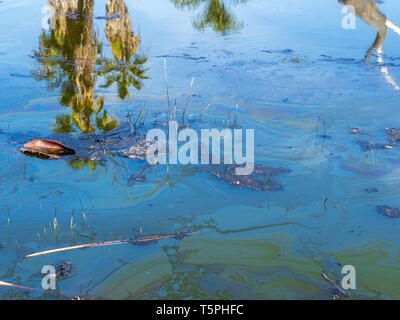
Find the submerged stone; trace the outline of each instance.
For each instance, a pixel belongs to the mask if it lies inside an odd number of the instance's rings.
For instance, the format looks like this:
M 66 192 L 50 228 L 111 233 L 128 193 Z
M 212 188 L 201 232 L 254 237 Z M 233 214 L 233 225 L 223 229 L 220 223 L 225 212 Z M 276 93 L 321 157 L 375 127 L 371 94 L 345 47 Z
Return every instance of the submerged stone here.
M 379 205 L 377 206 L 376 207 L 377 211 L 383 215 L 390 218 L 400 218 L 400 209 L 384 205 L 384 206 Z
M 54 140 L 39 139 L 26 143 L 23 148 L 20 149 L 21 152 L 27 155 L 37 157 L 43 159 L 51 159 L 56 160 L 60 159 L 60 156 L 69 155 L 74 155 L 75 151 L 59 142 Z

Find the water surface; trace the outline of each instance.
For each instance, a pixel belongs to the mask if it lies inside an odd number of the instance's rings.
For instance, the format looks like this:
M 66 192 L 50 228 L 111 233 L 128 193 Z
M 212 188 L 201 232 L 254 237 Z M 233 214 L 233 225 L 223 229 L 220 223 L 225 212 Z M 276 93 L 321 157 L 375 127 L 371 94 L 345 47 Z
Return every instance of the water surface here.
M 400 297 L 399 234 L 400 219 L 391 219 L 376 211 L 377 204 L 399 208 L 400 154 L 398 148 L 369 148 L 362 145 L 387 144 L 385 128 L 400 127 L 400 35 L 390 29 L 374 43 L 381 26 L 368 24 L 368 17 L 357 18 L 355 30 L 342 28 L 343 5 L 335 0 L 232 0 L 176 1 L 162 0 L 122 1 L 5 0 L 0 3 L 0 121 L 0 280 L 39 289 L 31 292 L 0 286 L 0 298 L 53 299 L 76 297 L 118 299 L 310 299 L 331 299 L 335 293 L 321 276 L 322 271 L 340 280 L 342 265 L 354 265 L 357 271 L 357 288 L 350 296 L 355 299 L 368 298 L 396 299 Z M 171 102 L 180 118 L 187 102 L 186 116 L 195 118 L 203 113 L 206 122 L 224 124 L 237 111 L 238 123 L 245 128 L 255 128 L 255 162 L 268 166 L 289 168 L 292 173 L 278 177 L 284 190 L 263 192 L 236 188 L 213 177 L 180 165 L 148 170 L 146 182 L 131 184 L 129 178 L 140 170 L 144 162 L 109 155 L 105 161 L 48 161 L 27 157 L 18 151 L 28 140 L 50 137 L 55 131 L 77 137 L 126 127 L 130 116 L 137 118 L 142 110 L 148 124 L 168 113 L 167 85 Z M 209 230 L 181 240 L 163 240 L 147 246 L 126 245 L 78 250 L 26 259 L 25 255 L 37 251 L 79 244 L 128 238 L 141 231 L 146 235 L 205 229 Z M 72 261 L 74 276 L 57 282 L 57 291 L 41 291 L 42 265 L 55 265 L 66 260 Z M 372 14 L 400 24 L 400 3 L 388 0 L 377 5 Z M 358 128 L 361 134 L 350 134 L 352 128 Z M 360 7 L 369 1 L 352 2 Z M 163 61 L 167 66 L 167 82 Z

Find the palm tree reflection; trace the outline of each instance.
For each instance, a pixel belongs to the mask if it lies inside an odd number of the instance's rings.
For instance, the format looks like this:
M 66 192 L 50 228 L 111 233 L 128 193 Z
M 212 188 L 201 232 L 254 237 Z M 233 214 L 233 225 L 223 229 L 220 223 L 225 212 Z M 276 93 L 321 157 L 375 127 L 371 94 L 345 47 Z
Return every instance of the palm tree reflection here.
M 207 27 L 211 27 L 214 31 L 220 33 L 224 35 L 230 31 L 236 31 L 241 28 L 243 24 L 238 22 L 235 17 L 230 11 L 228 7 L 230 5 L 236 5 L 247 2 L 247 0 L 232 0 L 228 1 L 220 0 L 172 0 L 176 7 L 183 9 L 187 8 L 191 10 L 195 10 L 199 8 L 205 2 L 205 8 L 203 12 L 193 21 L 193 26 L 199 30 L 203 30 Z
M 99 74 L 105 77 L 106 83 L 102 86 L 107 88 L 116 82 L 118 89 L 118 94 L 121 99 L 129 98 L 129 87 L 132 86 L 139 91 L 142 87 L 142 80 L 149 78 L 144 75 L 148 69 L 144 69 L 143 65 L 147 62 L 148 58 L 143 55 L 137 53 L 140 43 L 139 37 L 134 35 L 132 31 L 132 27 L 128 10 L 123 0 L 109 0 L 106 7 L 107 15 L 111 16 L 116 14 L 122 18 L 107 20 L 105 32 L 114 57 L 114 59 L 110 59 L 104 58 L 102 62 L 103 69 Z
M 68 133 L 78 130 L 83 134 L 102 132 L 104 133 L 118 127 L 118 121 L 109 116 L 104 108 L 104 98 L 95 94 L 95 87 L 98 76 L 105 78 L 107 88 L 116 81 L 120 98 L 124 99 L 129 96 L 129 90 L 130 84 L 140 91 L 142 85 L 141 80 L 146 79 L 144 65 L 147 60 L 144 56 L 136 54 L 140 42 L 138 37 L 133 34 L 128 12 L 123 0 L 109 0 L 107 6 L 107 13 L 118 13 L 121 18 L 107 21 L 106 32 L 115 60 L 102 57 L 102 44 L 93 28 L 93 0 L 79 0 L 75 1 L 63 0 L 48 0 L 52 12 L 51 21 L 51 28 L 49 32 L 43 31 L 39 43 L 39 50 L 34 51 L 34 56 L 38 59 L 39 67 L 34 72 L 37 80 L 44 80 L 48 82 L 48 87 L 51 91 L 60 87 L 60 104 L 70 107 L 71 113 L 57 116 L 54 131 Z

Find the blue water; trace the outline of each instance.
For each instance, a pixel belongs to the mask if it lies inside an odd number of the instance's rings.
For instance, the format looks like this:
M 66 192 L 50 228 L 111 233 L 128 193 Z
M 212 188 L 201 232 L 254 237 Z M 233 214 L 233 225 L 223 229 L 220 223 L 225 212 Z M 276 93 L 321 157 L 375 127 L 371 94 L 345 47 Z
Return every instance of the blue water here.
M 103 45 L 88 74 L 97 74 L 82 91 L 86 94 L 104 97 L 104 108 L 110 118 L 126 126 L 128 112 L 138 115 L 142 106 L 147 122 L 168 111 L 166 86 L 172 105 L 175 101 L 180 115 L 190 94 L 187 116 L 195 117 L 202 113 L 209 122 L 226 120 L 236 109 L 240 126 L 255 129 L 255 162 L 268 166 L 289 168 L 292 173 L 277 178 L 284 190 L 263 192 L 236 188 L 209 175 L 196 173 L 181 164 L 150 172 L 146 182 L 130 185 L 128 178 L 140 170 L 141 161 L 111 156 L 101 163 L 83 161 L 75 166 L 67 161 L 46 161 L 25 156 L 18 149 L 29 140 L 51 137 L 58 116 L 72 114 L 68 104 L 61 103 L 62 85 L 51 89 L 48 81 L 38 78 L 42 65 L 60 66 L 69 71 L 71 66 L 41 42 L 41 35 L 77 34 L 73 23 L 66 25 L 60 19 L 53 29 L 43 31 L 43 23 L 48 21 L 45 0 L 5 0 L 0 3 L 0 140 L 0 281 L 38 289 L 30 291 L 0 286 L 0 298 L 55 299 L 75 297 L 117 299 L 220 299 L 330 299 L 336 294 L 320 274 L 325 273 L 340 281 L 342 265 L 353 265 L 357 271 L 357 288 L 351 291 L 351 298 L 399 299 L 400 295 L 399 219 L 392 219 L 377 212 L 377 204 L 399 208 L 400 156 L 398 148 L 361 149 L 358 141 L 387 145 L 385 128 L 400 128 L 400 35 L 390 28 L 381 50 L 373 53 L 369 61 L 364 59 L 376 36 L 375 29 L 358 17 L 354 29 L 343 29 L 342 5 L 336 0 L 227 1 L 219 0 L 202 1 L 198 6 L 180 6 L 178 1 L 160 0 L 125 1 L 130 26 L 118 24 L 123 18 L 105 19 L 107 1 L 95 1 L 92 16 L 83 23 L 92 27 L 90 39 Z M 123 100 L 116 82 L 105 88 L 104 64 L 94 63 L 97 58 L 117 63 L 119 50 L 129 47 L 129 41 L 111 41 L 105 31 L 108 23 L 113 22 L 118 34 L 124 36 L 131 29 L 138 42 L 133 55 L 149 59 L 142 66 L 147 69 L 140 90 L 130 85 Z M 129 238 L 134 236 L 133 228 L 147 235 L 196 230 L 209 230 L 180 240 L 170 239 L 144 246 L 125 245 L 64 252 L 26 259 L 25 254 L 80 244 Z M 57 290 L 41 290 L 43 265 L 55 265 L 66 260 L 73 262 L 74 275 L 57 281 Z M 388 0 L 376 6 L 393 23 L 400 25 L 400 3 Z M 88 51 L 77 46 L 71 57 L 88 59 Z M 76 137 L 88 132 L 88 127 L 75 128 L 69 135 Z M 40 50 L 50 58 L 43 64 L 34 54 Z M 222 7 L 225 11 L 223 23 L 217 17 Z M 350 134 L 351 128 L 360 128 L 360 134 Z M 60 50 L 69 48 L 64 40 Z M 167 82 L 163 62 L 167 65 Z M 373 187 L 378 192 L 365 192 Z

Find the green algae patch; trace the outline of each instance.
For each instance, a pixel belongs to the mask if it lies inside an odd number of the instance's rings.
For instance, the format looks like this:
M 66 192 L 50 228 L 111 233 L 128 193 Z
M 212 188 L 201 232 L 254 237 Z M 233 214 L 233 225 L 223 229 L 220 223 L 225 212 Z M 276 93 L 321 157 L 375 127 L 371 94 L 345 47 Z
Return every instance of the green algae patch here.
M 148 287 L 153 285 L 172 275 L 172 268 L 165 254 L 160 252 L 145 259 L 126 264 L 114 271 L 94 288 L 91 290 L 90 294 L 94 296 L 109 299 L 127 299 L 144 290 Z
M 348 264 L 354 266 L 356 270 L 356 289 L 353 294 L 366 294 L 371 295 L 376 298 L 383 297 L 381 298 L 389 297 L 397 300 L 400 296 L 400 262 L 399 249 L 395 245 L 386 243 L 382 241 L 376 241 L 360 245 L 356 247 L 349 248 L 335 254 L 333 257 L 336 261 L 340 261 L 344 265 Z
M 322 290 L 320 275 L 323 270 L 321 266 L 314 261 L 308 260 L 291 252 L 290 238 L 281 234 L 279 238 L 274 236 L 273 240 L 258 236 L 248 240 L 231 237 L 216 237 L 211 240 L 187 239 L 181 243 L 181 250 L 186 252 L 184 263 L 205 266 L 218 266 L 223 269 L 218 275 L 228 283 L 236 283 L 229 288 L 235 293 L 235 288 L 247 287 L 251 291 L 250 295 L 254 298 L 278 298 L 286 299 L 322 296 L 328 292 Z

